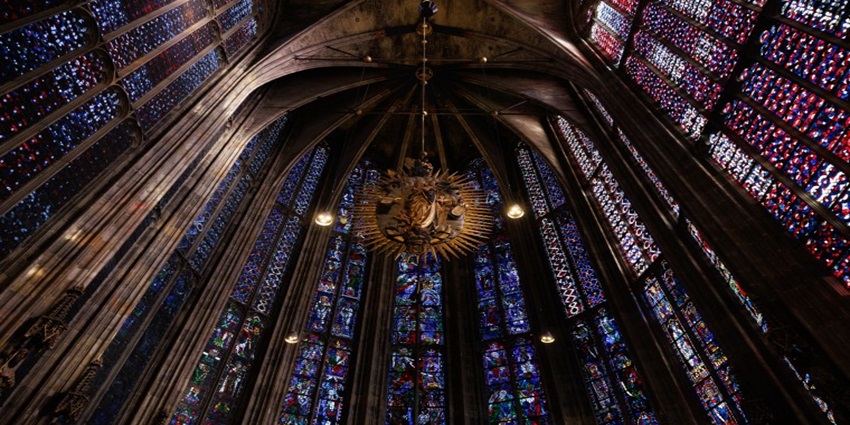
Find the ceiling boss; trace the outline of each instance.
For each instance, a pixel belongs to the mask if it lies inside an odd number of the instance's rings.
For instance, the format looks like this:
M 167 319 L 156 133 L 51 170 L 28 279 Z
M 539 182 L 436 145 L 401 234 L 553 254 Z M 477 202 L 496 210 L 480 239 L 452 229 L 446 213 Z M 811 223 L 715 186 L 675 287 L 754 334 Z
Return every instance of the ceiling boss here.
M 379 252 L 386 252 L 397 256 L 404 254 L 422 255 L 427 253 L 438 254 L 445 258 L 457 257 L 476 248 L 478 243 L 484 241 L 490 230 L 492 220 L 484 191 L 474 188 L 470 181 L 454 173 L 435 171 L 424 150 L 425 136 L 425 88 L 433 73 L 427 66 L 426 45 L 430 27 L 427 20 L 437 12 L 437 6 L 433 2 L 423 1 L 419 8 L 421 22 L 416 31 L 422 36 L 422 62 L 416 73 L 416 78 L 420 80 L 422 91 L 421 121 L 422 125 L 422 151 L 417 158 L 406 158 L 402 167 L 397 170 L 388 170 L 376 184 L 365 188 L 355 210 L 361 224 L 361 232 L 370 248 Z

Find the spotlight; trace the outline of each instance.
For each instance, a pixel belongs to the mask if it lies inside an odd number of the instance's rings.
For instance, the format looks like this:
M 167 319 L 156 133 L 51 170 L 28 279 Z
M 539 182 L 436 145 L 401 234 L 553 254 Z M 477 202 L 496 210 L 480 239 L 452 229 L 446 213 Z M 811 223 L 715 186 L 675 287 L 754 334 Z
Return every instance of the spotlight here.
M 333 222 L 333 215 L 327 212 L 322 212 L 317 215 L 314 222 L 320 226 L 328 226 L 332 224 Z
M 549 344 L 555 341 L 555 338 L 551 332 L 547 330 L 542 333 L 540 337 L 540 341 L 545 344 Z
M 285 342 L 289 344 L 294 344 L 298 342 L 300 338 L 299 339 L 299 335 L 297 331 L 291 331 L 291 332 L 287 334 L 285 338 Z
M 518 204 L 513 204 L 508 208 L 507 212 L 507 216 L 512 219 L 517 219 L 523 217 L 525 213 L 522 207 Z

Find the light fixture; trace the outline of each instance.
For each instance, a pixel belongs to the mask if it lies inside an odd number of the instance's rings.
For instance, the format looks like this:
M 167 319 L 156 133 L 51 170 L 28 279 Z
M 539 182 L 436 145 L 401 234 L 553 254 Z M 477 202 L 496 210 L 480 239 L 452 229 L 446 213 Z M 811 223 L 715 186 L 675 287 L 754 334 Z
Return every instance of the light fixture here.
M 290 331 L 285 337 L 285 342 L 289 344 L 294 344 L 298 342 L 299 342 L 300 336 L 299 338 L 299 333 L 296 331 Z
M 324 212 L 317 214 L 317 215 L 315 219 L 315 223 L 320 226 L 328 226 L 332 224 L 333 222 L 333 215 L 328 212 Z
M 549 344 L 554 342 L 555 338 L 553 334 L 548 330 L 545 330 L 540 336 L 540 341 L 545 344 Z
M 426 87 L 435 72 L 427 66 L 428 60 L 426 55 L 427 37 L 431 32 L 431 27 L 426 20 L 437 12 L 437 5 L 430 1 L 422 1 L 419 10 L 422 21 L 417 27 L 417 34 L 421 35 L 422 63 L 414 74 L 421 84 L 421 151 L 417 158 L 405 158 L 402 168 L 390 170 L 374 185 L 370 185 L 363 190 L 362 201 L 355 206 L 355 214 L 361 222 L 361 233 L 370 249 L 398 256 L 402 254 L 421 255 L 428 253 L 457 257 L 464 253 L 476 249 L 478 244 L 485 240 L 492 223 L 492 218 L 486 202 L 486 192 L 475 188 L 465 177 L 444 170 L 435 172 L 425 152 Z
M 523 217 L 525 213 L 523 208 L 518 204 L 514 203 L 515 204 L 510 205 L 506 213 L 509 218 L 513 219 L 517 219 Z

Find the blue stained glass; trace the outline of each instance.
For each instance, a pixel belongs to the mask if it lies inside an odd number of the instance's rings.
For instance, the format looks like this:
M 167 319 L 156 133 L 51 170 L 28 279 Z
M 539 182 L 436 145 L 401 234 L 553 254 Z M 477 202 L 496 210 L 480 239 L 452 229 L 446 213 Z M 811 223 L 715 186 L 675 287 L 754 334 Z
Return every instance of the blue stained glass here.
M 527 192 L 532 204 L 532 208 L 535 213 L 535 217 L 539 218 L 547 214 L 549 211 L 542 185 L 537 177 L 530 152 L 526 149 L 517 149 L 518 160 Z
M 658 178 L 631 142 L 621 130 L 617 130 L 619 141 L 628 148 L 635 160 L 644 172 L 644 173 L 654 185 L 658 193 L 667 203 L 673 213 L 674 218 L 679 217 L 679 205 Z
M 172 424 L 195 424 L 202 420 L 204 424 L 229 423 L 234 412 L 241 402 L 245 380 L 252 368 L 255 350 L 262 340 L 265 321 L 272 309 L 286 273 L 294 246 L 303 230 L 299 218 L 286 213 L 285 207 L 275 204 L 258 236 L 241 274 L 231 293 L 231 301 L 201 358 L 194 377 L 190 380 L 186 394 L 171 418 Z M 197 257 L 197 253 L 203 251 L 203 258 L 207 257 L 230 217 L 234 214 L 251 178 L 250 174 L 244 173 L 219 210 L 218 216 L 206 233 L 190 262 Z M 247 144 L 236 165 L 249 157 L 257 145 L 256 141 Z M 301 368 L 310 373 L 316 373 L 319 364 L 305 364 Z M 267 134 L 276 138 L 282 124 L 279 120 L 277 129 L 272 128 Z M 233 335 L 237 329 L 241 329 L 238 336 Z M 296 396 L 296 401 L 301 400 L 302 396 Z M 198 410 L 206 405 L 206 411 Z
M 107 43 L 107 49 L 115 64 L 119 69 L 123 69 L 138 59 L 146 55 L 168 41 L 205 17 L 207 9 L 206 0 L 189 0 L 188 2 L 166 12 L 130 31 Z
M 596 9 L 596 18 L 603 23 L 609 28 L 622 40 L 628 39 L 629 32 L 631 28 L 632 23 L 630 18 L 623 15 L 615 9 L 603 2 L 600 2 Z
M 586 89 L 583 90 L 583 92 L 592 103 L 596 110 L 601 114 L 605 121 L 609 126 L 613 127 L 614 123 L 613 119 L 608 112 L 601 102 L 593 93 Z M 567 122 L 562 117 L 558 117 L 558 122 L 560 127 L 562 122 Z
M 624 46 L 621 40 L 600 23 L 594 22 L 591 28 L 591 32 L 590 37 L 593 42 L 602 52 L 615 67 L 619 65 L 623 52 Z
M 764 333 L 769 330 L 767 322 L 758 308 L 725 265 L 695 226 L 687 219 L 685 219 L 686 226 L 690 234 L 698 244 L 710 262 L 726 282 L 739 301 Z
M 621 251 L 631 266 L 635 274 L 639 275 L 659 256 L 660 252 L 655 244 L 653 239 L 631 206 L 631 203 L 620 188 L 616 180 L 608 168 L 603 164 L 598 176 L 592 180 L 592 193 L 605 214 L 617 237 Z
M 359 241 L 353 241 L 350 246 L 349 251 L 349 259 L 346 265 L 345 279 L 342 284 L 341 295 L 355 299 L 360 299 L 363 288 L 365 276 L 366 259 L 367 253 L 365 245 Z
M 139 371 L 145 369 L 154 357 L 154 353 L 190 292 L 192 276 L 185 271 L 179 275 L 165 299 L 158 309 L 128 358 L 123 365 L 88 422 L 94 425 L 104 425 L 113 423 L 118 413 L 133 393 L 140 377 Z M 104 382 L 115 363 L 108 360 L 107 354 L 111 352 L 116 356 L 120 355 L 131 336 L 123 338 L 120 332 L 107 349 L 103 356 L 104 363 L 95 378 L 95 382 L 100 383 Z M 149 291 L 156 287 L 162 288 L 169 273 L 169 264 L 165 265 L 152 283 Z M 145 304 L 147 293 L 136 307 L 137 310 Z M 92 385 L 92 392 L 96 389 L 98 385 Z M 128 325 L 126 321 L 121 330 Z
M 439 259 L 428 254 L 422 257 L 404 255 L 396 262 L 399 273 L 396 283 L 396 292 L 393 318 L 391 328 L 391 341 L 394 346 L 390 366 L 387 400 L 387 424 L 394 424 L 399 422 L 441 424 L 446 424 L 445 405 L 445 388 L 444 361 L 439 347 L 443 344 L 442 281 L 439 271 Z M 414 347 L 422 347 L 415 356 Z
M 204 206 L 201 212 L 193 222 L 178 245 L 178 249 L 182 254 L 187 254 L 189 249 L 193 246 L 197 237 L 203 230 L 212 217 L 219 204 L 235 180 L 240 168 L 239 160 L 238 159 L 219 184 Z
M 300 236 L 303 229 L 299 221 L 296 217 L 288 217 L 287 221 L 282 232 L 263 281 L 251 304 L 252 308 L 261 313 L 269 314 L 278 293 L 282 279 L 288 269 L 289 263 L 294 246 Z
M 489 423 L 499 424 L 530 423 L 546 424 L 551 423 L 546 405 L 547 403 L 539 377 L 539 369 L 536 352 L 530 341 L 524 338 L 519 338 L 509 346 L 498 342 L 493 342 L 488 345 L 483 355 L 488 397 Z
M 37 230 L 68 202 L 117 159 L 132 146 L 136 131 L 129 124 L 122 124 L 105 135 L 40 187 L 34 190 L 0 218 L 0 234 L 4 235 L 0 241 L 0 257 L 6 256 L 30 235 Z
M 366 172 L 362 166 L 358 164 L 352 171 L 347 180 L 339 203 L 334 230 L 343 233 L 347 233 L 350 231 L 354 217 L 353 212 L 356 194 L 360 191 L 363 183 L 363 178 Z
M 68 3 L 67 0 L 42 0 L 37 2 L 31 1 L 10 1 L 4 2 L 0 8 L 0 22 L 8 23 L 58 6 Z
M 605 297 L 598 279 L 596 276 L 596 271 L 589 259 L 585 250 L 577 227 L 571 215 L 566 211 L 562 211 L 555 219 L 559 226 L 561 240 L 563 245 L 567 247 L 567 251 L 572 262 L 573 269 L 573 273 L 576 277 L 582 291 L 584 303 L 589 307 L 594 307 L 605 301 Z
M 558 117 L 558 126 L 566 142 L 567 146 L 578 164 L 580 169 L 587 179 L 590 179 L 597 167 L 603 161 L 594 144 L 586 135 L 586 134 L 570 123 L 562 117 Z
M 259 279 L 264 265 L 268 258 L 280 229 L 284 222 L 285 217 L 283 210 L 279 205 L 275 205 L 269 215 L 257 238 L 254 246 L 246 262 L 234 288 L 231 294 L 231 298 L 241 303 L 247 303 L 251 294 Z
M 624 424 L 622 413 L 616 399 L 615 391 L 608 372 L 608 368 L 595 343 L 588 326 L 584 322 L 578 321 L 574 327 L 572 333 L 573 338 L 578 348 L 579 357 L 582 363 L 582 370 L 597 420 L 598 424 Z
M 109 373 L 125 349 L 130 340 L 140 328 L 145 318 L 151 313 L 151 309 L 162 291 L 176 274 L 178 267 L 178 258 L 172 257 L 156 274 L 148 288 L 124 322 L 102 356 L 104 366 L 99 369 L 94 381 L 101 385 L 106 379 Z
M 288 121 L 288 116 L 283 116 L 277 120 L 270 126 L 265 129 L 258 135 L 251 139 L 248 146 L 253 146 L 253 143 L 260 145 L 255 148 L 246 147 L 240 157 L 243 162 L 248 162 L 248 154 L 253 153 L 253 157 L 250 161 L 248 168 L 250 173 L 254 176 L 258 175 L 262 166 L 268 158 L 274 145 L 275 145 L 279 138 Z
M 66 11 L 9 32 L 0 34 L 0 46 L 2 46 L 0 61 L 0 80 L 10 81 L 42 66 L 56 59 L 79 49 L 88 44 L 88 39 L 92 36 L 88 23 L 78 11 Z
M 288 207 L 301 181 L 304 172 L 310 162 L 310 155 L 305 153 L 301 158 L 293 167 L 289 172 L 278 195 L 277 202 Z
M 644 425 L 654 425 L 659 423 L 650 407 L 643 389 L 643 384 L 638 376 L 625 343 L 622 339 L 619 328 L 614 319 L 605 309 L 600 309 L 594 317 L 595 327 L 607 358 L 607 364 L 613 372 L 611 377 L 616 378 L 617 386 L 626 400 L 626 408 L 635 422 Z
M 254 359 L 257 344 L 266 325 L 263 319 L 257 315 L 252 315 L 244 321 L 222 374 L 219 378 L 203 423 L 207 425 L 218 424 L 226 424 L 231 422 L 233 414 L 243 390 Z
M 683 51 L 704 66 L 722 80 L 728 78 L 739 58 L 738 52 L 732 47 L 680 19 L 661 5 L 650 2 L 644 10 L 642 17 L 642 28 L 650 32 L 658 39 L 666 40 Z M 694 10 L 701 10 L 701 8 L 694 8 Z
M 706 117 L 695 107 L 678 93 L 642 61 L 635 56 L 629 56 L 626 62 L 626 70 L 630 78 L 655 100 L 658 107 L 674 121 L 688 137 L 695 139 L 700 135 L 707 121 Z
M 105 78 L 106 63 L 103 57 L 96 53 L 89 53 L 77 57 L 55 68 L 49 72 L 26 84 L 3 95 L 0 99 L 0 143 L 4 143 L 17 134 L 31 126 L 101 83 Z
M 175 1 L 176 0 L 91 0 L 89 5 L 101 31 L 105 34 L 112 32 L 131 22 Z
M 801 23 L 825 32 L 833 34 L 839 37 L 846 37 L 850 32 L 850 16 L 848 13 L 850 6 L 842 0 L 783 0 L 782 15 Z
M 148 130 L 176 106 L 183 101 L 223 65 L 224 58 L 221 50 L 217 49 L 211 51 L 188 69 L 174 81 L 164 88 L 152 98 L 136 110 L 137 118 L 144 129 Z
M 691 303 L 685 291 L 666 264 L 662 263 L 662 269 L 658 277 L 650 276 L 645 280 L 644 296 L 651 309 L 655 319 L 665 332 L 695 389 L 710 419 L 719 424 L 738 422 L 728 411 L 729 401 L 734 405 L 740 417 L 744 417 L 739 402 L 741 398 L 738 387 L 723 353 L 713 340 L 713 336 Z M 709 373 L 708 367 L 712 367 L 719 375 L 725 378 L 722 383 L 726 391 L 731 396 L 728 400 Z M 706 364 L 702 356 L 706 357 L 710 363 Z M 728 418 L 729 422 L 721 422 L 722 418 Z M 694 338 L 698 341 L 699 345 L 694 345 Z M 686 319 L 684 325 L 679 317 Z
M 184 397 L 178 405 L 169 422 L 170 425 L 183 425 L 196 424 L 201 418 L 202 413 L 200 409 L 208 396 L 216 378 L 216 372 L 226 356 L 239 332 L 244 316 L 241 309 L 234 303 L 230 303 L 222 313 L 217 326 L 213 331 L 201 357 L 200 361 L 190 380 L 189 385 Z
M 553 171 L 548 164 L 538 152 L 532 150 L 532 155 L 545 188 L 550 210 L 554 210 L 563 205 L 566 199 L 562 190 Z
M 225 228 L 235 213 L 248 189 L 251 180 L 249 175 L 243 175 L 240 180 L 229 195 L 212 224 L 207 230 L 201 242 L 196 248 L 195 252 L 188 260 L 190 266 L 197 271 L 201 271 L 212 252 Z
M 130 74 L 122 78 L 120 82 L 127 92 L 132 102 L 136 102 L 149 92 L 157 85 L 215 41 L 215 33 L 216 29 L 214 23 L 209 23 L 183 38 L 177 43 L 148 61 Z
M 60 120 L 0 158 L 0 201 L 4 200 L 37 175 L 75 149 L 81 143 L 117 116 L 119 101 L 118 93 L 111 89 L 100 93 L 83 105 L 72 111 Z
M 222 33 L 229 31 L 233 27 L 251 14 L 253 13 L 253 0 L 243 0 L 221 13 L 217 18 L 220 24 Z
M 282 403 L 281 423 L 306 423 L 306 419 L 299 419 L 309 415 L 313 406 L 313 392 L 317 386 L 319 369 L 325 348 L 325 344 L 319 336 L 310 334 L 301 344 L 298 357 L 296 358 L 294 371 L 289 382 L 289 387 Z
M 550 219 L 545 218 L 540 221 L 540 230 L 544 243 L 552 272 L 558 287 L 558 291 L 568 317 L 574 316 L 580 313 L 585 309 L 581 302 L 573 273 L 567 260 L 567 256 L 561 240 L 554 224 Z
M 316 148 L 304 178 L 299 194 L 295 200 L 293 208 L 297 214 L 302 215 L 306 212 L 312 199 L 320 177 L 328 158 L 328 148 L 321 146 Z

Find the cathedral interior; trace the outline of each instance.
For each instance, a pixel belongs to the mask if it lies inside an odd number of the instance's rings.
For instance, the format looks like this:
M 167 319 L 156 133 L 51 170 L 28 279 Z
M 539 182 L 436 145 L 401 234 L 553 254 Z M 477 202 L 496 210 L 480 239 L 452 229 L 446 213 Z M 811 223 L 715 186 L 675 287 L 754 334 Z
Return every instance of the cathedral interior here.
M 850 300 L 850 1 L 838 0 L 5 0 L 0 9 L 0 424 L 850 424 Z

